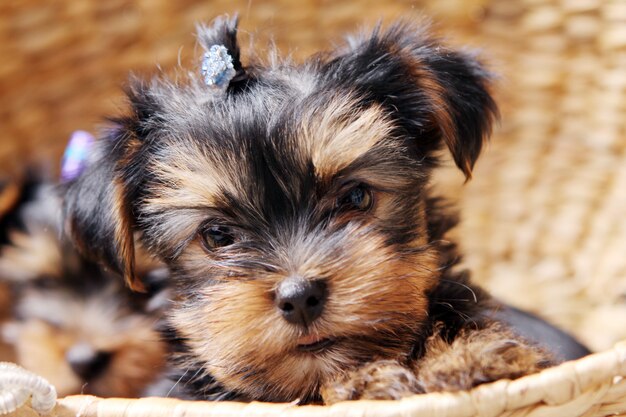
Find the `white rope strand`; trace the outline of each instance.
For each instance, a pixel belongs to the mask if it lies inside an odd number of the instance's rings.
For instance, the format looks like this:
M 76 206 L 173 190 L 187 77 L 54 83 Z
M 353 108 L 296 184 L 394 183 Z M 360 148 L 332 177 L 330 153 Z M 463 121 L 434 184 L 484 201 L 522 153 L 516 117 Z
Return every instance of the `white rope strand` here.
M 57 396 L 55 388 L 47 381 L 43 378 L 12 363 L 6 362 L 0 362 L 0 415 L 8 414 L 15 411 L 26 403 L 28 398 L 32 396 L 31 403 L 32 408 L 37 412 L 41 414 L 47 414 L 53 409 L 56 403 Z

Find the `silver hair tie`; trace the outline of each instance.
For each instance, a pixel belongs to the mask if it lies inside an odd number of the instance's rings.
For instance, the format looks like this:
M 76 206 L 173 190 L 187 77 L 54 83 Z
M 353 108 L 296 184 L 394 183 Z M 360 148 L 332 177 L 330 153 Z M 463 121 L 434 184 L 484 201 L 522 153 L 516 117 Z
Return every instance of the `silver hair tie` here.
M 203 56 L 201 71 L 205 82 L 208 86 L 220 89 L 226 89 L 229 83 L 235 75 L 236 71 L 234 68 L 232 56 L 231 58 L 226 47 L 222 45 L 212 45 L 208 51 Z

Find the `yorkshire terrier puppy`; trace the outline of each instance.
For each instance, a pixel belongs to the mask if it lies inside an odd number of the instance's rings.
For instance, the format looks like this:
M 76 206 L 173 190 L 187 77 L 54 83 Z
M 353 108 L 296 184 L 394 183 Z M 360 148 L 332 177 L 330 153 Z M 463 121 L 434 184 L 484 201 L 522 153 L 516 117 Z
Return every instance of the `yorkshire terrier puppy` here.
M 120 277 L 79 256 L 68 241 L 62 241 L 60 225 L 60 201 L 52 185 L 35 180 L 29 181 L 19 187 L 6 188 L 4 195 L 16 189 L 21 189 L 15 207 L 3 213 L 3 245 L 0 249 L 0 281 L 7 283 L 13 298 L 13 318 L 2 326 L 2 336 L 14 349 L 16 360 L 20 365 L 43 376 L 53 384 L 60 395 L 87 393 L 102 396 L 138 396 L 159 374 L 164 363 L 166 348 L 154 326 L 159 308 L 155 298 L 128 291 Z M 145 261 L 145 267 L 153 264 Z
M 268 62 L 242 63 L 236 35 L 236 19 L 218 18 L 211 26 L 199 28 L 198 39 L 206 51 L 201 76 L 190 74 L 187 81 L 156 78 L 149 82 L 133 79 L 128 90 L 131 108 L 126 116 L 117 118 L 92 151 L 85 172 L 68 186 L 65 197 L 65 224 L 77 246 L 123 273 L 134 288 L 142 287 L 134 272 L 134 235 L 139 235 L 144 245 L 168 265 L 176 297 L 168 318 L 173 346 L 177 347 L 178 394 L 192 398 L 315 402 L 367 398 L 397 398 L 414 393 L 465 389 L 502 378 L 517 378 L 555 363 L 549 351 L 525 340 L 494 313 L 502 307 L 468 279 L 468 274 L 455 268 L 459 255 L 444 235 L 456 222 L 428 185 L 441 148 L 446 148 L 468 179 L 498 111 L 489 91 L 490 75 L 472 53 L 447 49 L 423 27 L 404 22 L 348 41 L 346 46 L 314 56 L 299 66 L 272 55 Z

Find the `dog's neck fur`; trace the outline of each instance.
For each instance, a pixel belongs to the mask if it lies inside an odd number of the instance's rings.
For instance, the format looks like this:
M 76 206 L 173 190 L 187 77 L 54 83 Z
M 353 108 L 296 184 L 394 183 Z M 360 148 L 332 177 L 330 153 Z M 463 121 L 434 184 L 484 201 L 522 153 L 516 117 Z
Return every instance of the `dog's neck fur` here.
M 439 249 L 441 275 L 438 283 L 429 295 L 429 312 L 428 319 L 423 328 L 426 335 L 430 336 L 435 329 L 439 329 L 441 335 L 446 341 L 451 342 L 461 329 L 469 325 L 479 328 L 483 326 L 481 314 L 485 309 L 491 297 L 481 288 L 470 281 L 470 272 L 466 269 L 458 268 L 462 258 L 458 250 L 458 245 L 454 241 L 446 240 L 446 234 L 458 224 L 458 217 L 446 204 L 444 199 L 437 197 L 427 198 L 428 226 L 430 241 L 436 243 Z M 420 350 L 421 346 L 416 346 L 414 358 L 418 358 L 423 354 Z

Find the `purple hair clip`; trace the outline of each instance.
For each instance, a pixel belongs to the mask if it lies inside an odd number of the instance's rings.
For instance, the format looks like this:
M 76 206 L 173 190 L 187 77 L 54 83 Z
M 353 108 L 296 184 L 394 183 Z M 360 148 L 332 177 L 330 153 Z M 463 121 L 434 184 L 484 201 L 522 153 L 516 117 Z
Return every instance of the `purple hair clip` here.
M 212 45 L 203 57 L 201 69 L 201 73 L 204 78 L 205 84 L 220 90 L 225 90 L 228 86 L 229 83 L 236 74 L 236 70 L 234 68 L 232 56 L 231 58 L 226 47 L 222 45 Z
M 61 172 L 61 177 L 62 181 L 70 181 L 78 177 L 85 168 L 88 155 L 93 143 L 95 142 L 95 137 L 88 132 L 79 130 L 72 134 L 66 148 L 62 159 Z

